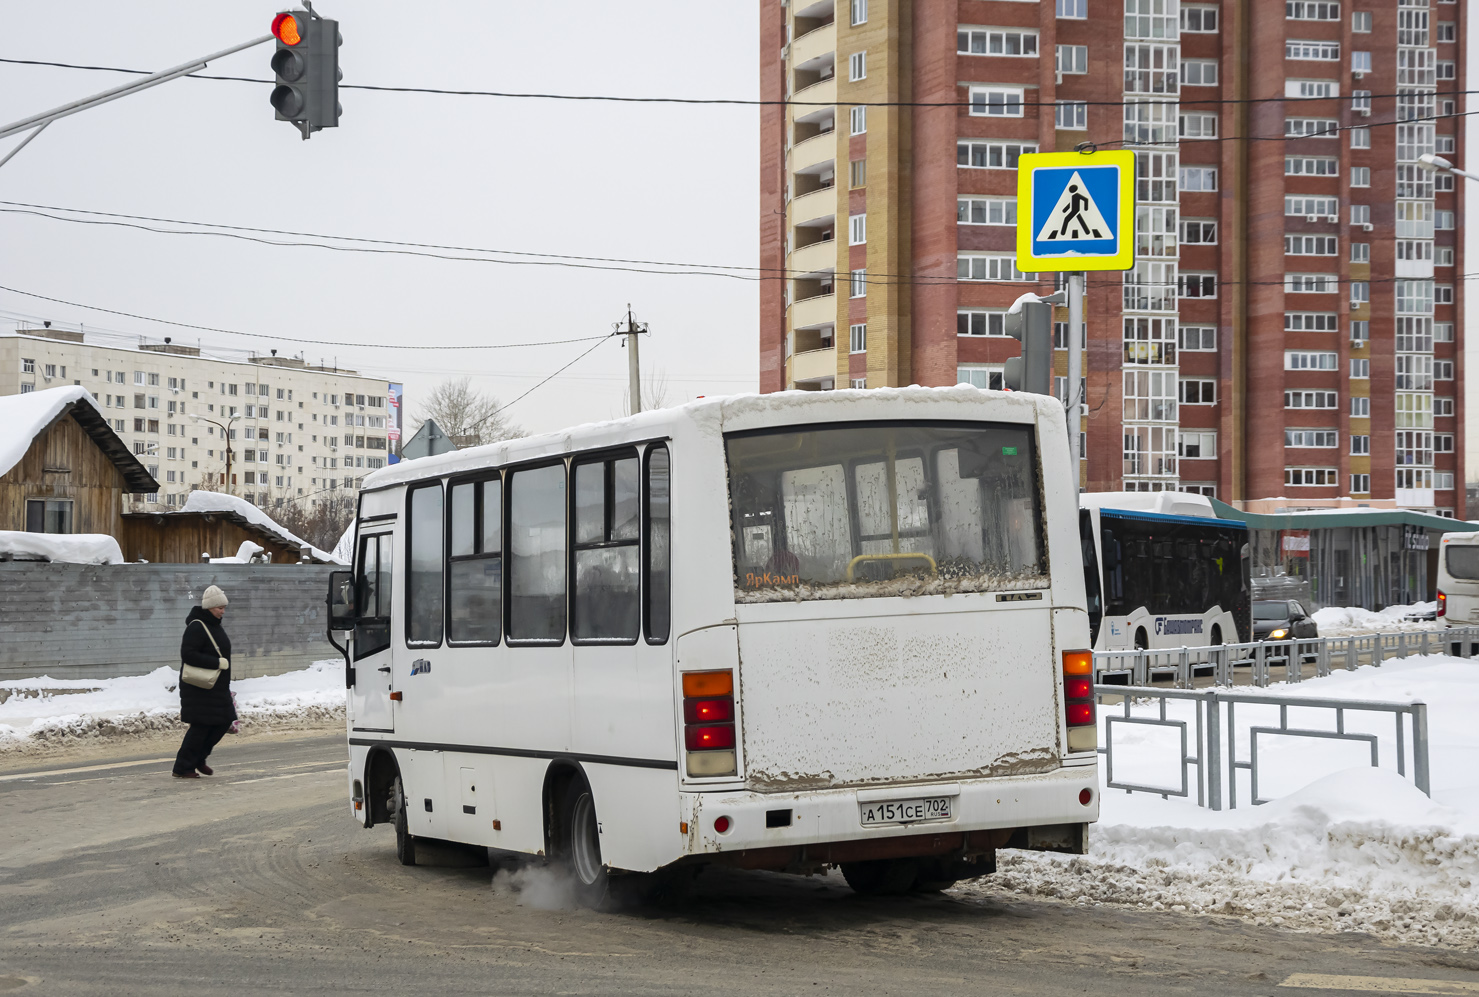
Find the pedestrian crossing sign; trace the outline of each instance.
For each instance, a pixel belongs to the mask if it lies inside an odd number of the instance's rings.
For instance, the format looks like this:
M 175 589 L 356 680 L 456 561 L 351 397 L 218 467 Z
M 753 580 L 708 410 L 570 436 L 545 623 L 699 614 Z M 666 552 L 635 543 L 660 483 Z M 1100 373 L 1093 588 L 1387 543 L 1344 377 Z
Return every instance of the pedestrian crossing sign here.
M 1135 153 L 1129 150 L 1027 154 L 1018 159 L 1017 268 L 1021 272 L 1129 270 L 1134 267 Z

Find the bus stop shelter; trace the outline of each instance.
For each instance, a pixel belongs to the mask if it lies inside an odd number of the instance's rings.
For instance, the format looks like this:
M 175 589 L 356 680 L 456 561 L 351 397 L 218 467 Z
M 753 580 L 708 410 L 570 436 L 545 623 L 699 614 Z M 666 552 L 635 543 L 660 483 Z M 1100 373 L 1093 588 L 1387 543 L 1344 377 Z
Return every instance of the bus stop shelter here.
M 1435 598 L 1439 539 L 1443 533 L 1479 531 L 1479 524 L 1407 510 L 1354 508 L 1299 511 L 1273 514 L 1247 513 L 1214 499 L 1211 504 L 1220 518 L 1243 521 L 1249 527 L 1250 575 L 1255 578 L 1287 577 L 1308 582 L 1313 608 L 1354 606 L 1377 611 L 1389 606 L 1431 601 Z

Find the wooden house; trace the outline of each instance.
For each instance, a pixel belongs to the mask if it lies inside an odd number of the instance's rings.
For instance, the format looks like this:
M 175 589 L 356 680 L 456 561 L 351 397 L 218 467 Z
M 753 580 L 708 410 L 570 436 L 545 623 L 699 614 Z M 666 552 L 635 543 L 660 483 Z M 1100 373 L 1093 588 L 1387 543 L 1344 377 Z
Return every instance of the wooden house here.
M 93 397 L 81 386 L 67 386 L 0 398 L 0 530 L 121 536 L 124 493 L 141 495 L 156 493 L 160 486 L 110 426 Z

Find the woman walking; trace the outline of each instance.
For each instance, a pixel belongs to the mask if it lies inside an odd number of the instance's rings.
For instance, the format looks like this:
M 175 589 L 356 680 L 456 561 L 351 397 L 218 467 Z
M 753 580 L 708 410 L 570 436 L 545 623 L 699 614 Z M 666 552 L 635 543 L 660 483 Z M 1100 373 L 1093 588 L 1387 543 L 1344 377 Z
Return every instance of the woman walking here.
M 177 778 L 198 778 L 200 774 L 211 776 L 214 770 L 206 764 L 206 759 L 237 718 L 229 687 L 231 643 L 221 623 L 228 601 L 224 591 L 212 584 L 203 593 L 201 604 L 189 612 L 181 647 L 181 721 L 190 724 L 174 763 L 173 776 Z

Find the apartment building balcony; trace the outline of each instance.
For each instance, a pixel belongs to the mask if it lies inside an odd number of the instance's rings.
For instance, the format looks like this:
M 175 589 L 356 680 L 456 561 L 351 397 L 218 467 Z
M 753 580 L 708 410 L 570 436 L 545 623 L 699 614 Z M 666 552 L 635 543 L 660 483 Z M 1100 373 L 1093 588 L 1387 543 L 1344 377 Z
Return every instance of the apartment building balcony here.
M 816 67 L 823 63 L 835 63 L 836 39 L 836 23 L 831 20 L 823 21 L 798 18 L 795 37 L 790 46 L 790 62 L 800 72 L 804 66 Z
M 794 170 L 792 178 L 791 193 L 792 198 L 825 189 L 830 190 L 835 189 L 836 183 L 834 151 L 829 141 L 822 152 L 827 158 L 812 162 L 793 157 L 793 162 L 800 162 L 806 164 Z
M 837 246 L 835 238 L 827 238 L 796 249 L 791 253 L 787 266 L 791 275 L 827 273 L 829 276 L 834 272 L 837 261 Z
M 832 124 L 832 120 L 829 116 L 825 122 L 826 128 L 822 129 L 819 124 L 813 123 L 814 132 L 805 138 L 798 138 L 789 155 L 789 163 L 797 174 L 806 173 L 820 173 L 820 166 L 834 167 L 837 149 L 837 136 Z M 806 123 L 798 121 L 797 129 L 798 133 Z
M 802 286 L 814 283 L 807 281 L 797 281 L 798 293 L 803 293 L 807 290 L 814 291 L 810 295 L 795 300 L 789 309 L 790 327 L 796 329 L 834 325 L 836 321 L 836 295 L 830 290 L 831 284 L 825 285 L 828 289 L 823 293 L 818 286 L 814 288 Z
M 819 189 L 793 198 L 791 204 L 790 219 L 792 226 L 820 226 L 827 220 L 835 217 L 837 208 L 837 194 L 834 186 Z
M 825 387 L 834 382 L 837 374 L 836 346 L 793 354 L 790 360 L 789 380 L 798 387 Z
M 837 86 L 835 74 L 829 71 L 824 73 L 820 70 L 808 73 L 798 69 L 795 74 L 794 89 L 790 99 L 800 105 L 792 108 L 797 121 L 819 115 L 835 119 L 835 109 L 829 105 L 835 105 L 837 101 Z M 804 136 L 798 133 L 796 137 L 797 142 Z

